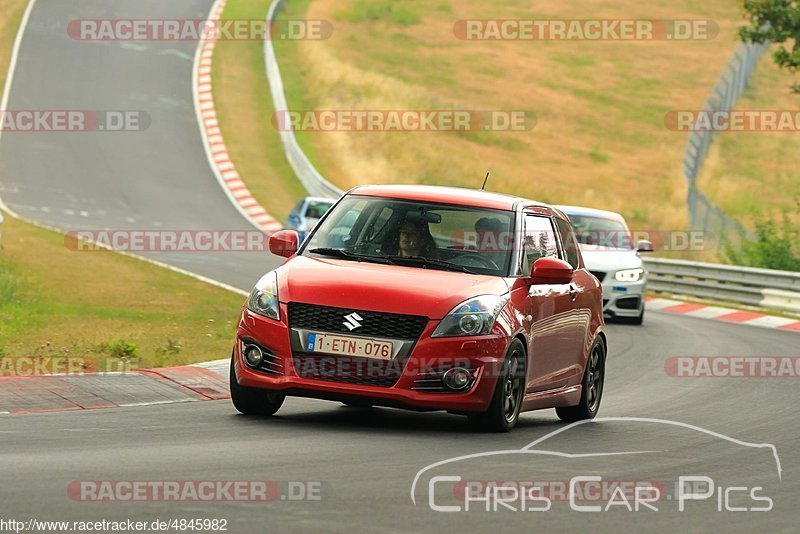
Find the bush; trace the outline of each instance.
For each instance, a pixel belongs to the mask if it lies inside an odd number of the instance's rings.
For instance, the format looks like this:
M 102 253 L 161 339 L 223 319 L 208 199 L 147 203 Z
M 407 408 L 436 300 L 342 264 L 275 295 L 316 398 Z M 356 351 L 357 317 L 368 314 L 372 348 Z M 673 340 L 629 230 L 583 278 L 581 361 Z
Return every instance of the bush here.
M 137 356 L 138 352 L 138 348 L 135 344 L 122 340 L 115 340 L 106 344 L 101 347 L 101 352 L 107 352 L 112 358 L 133 358 Z
M 800 271 L 800 230 L 792 224 L 787 214 L 784 212 L 780 225 L 771 219 L 762 219 L 756 223 L 756 238 L 752 240 L 743 240 L 741 250 L 736 250 L 727 242 L 724 250 L 726 258 L 731 263 L 747 266 L 790 271 Z

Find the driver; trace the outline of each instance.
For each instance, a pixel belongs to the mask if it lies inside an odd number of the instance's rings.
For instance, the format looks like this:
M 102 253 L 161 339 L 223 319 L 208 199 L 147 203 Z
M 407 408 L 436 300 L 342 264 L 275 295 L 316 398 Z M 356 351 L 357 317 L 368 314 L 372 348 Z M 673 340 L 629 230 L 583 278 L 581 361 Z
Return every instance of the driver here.
M 434 240 L 426 223 L 419 221 L 405 219 L 402 223 L 399 230 L 398 243 L 398 255 L 404 257 L 419 256 L 431 259 L 435 259 L 439 256 Z

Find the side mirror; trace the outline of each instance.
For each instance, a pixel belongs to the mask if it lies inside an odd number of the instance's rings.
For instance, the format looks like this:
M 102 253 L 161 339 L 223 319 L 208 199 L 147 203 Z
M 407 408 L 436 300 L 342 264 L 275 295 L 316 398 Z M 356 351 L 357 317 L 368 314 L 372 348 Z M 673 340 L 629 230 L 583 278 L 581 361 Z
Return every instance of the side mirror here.
M 535 261 L 532 268 L 531 277 L 532 284 L 566 284 L 572 282 L 574 270 L 571 265 L 567 262 L 554 257 L 544 257 Z
M 653 252 L 654 250 L 652 243 L 648 240 L 639 240 L 637 243 L 637 252 Z
M 271 235 L 269 239 L 269 248 L 270 252 L 276 255 L 284 257 L 291 257 L 297 252 L 299 244 L 299 237 L 297 232 L 293 230 L 281 230 Z

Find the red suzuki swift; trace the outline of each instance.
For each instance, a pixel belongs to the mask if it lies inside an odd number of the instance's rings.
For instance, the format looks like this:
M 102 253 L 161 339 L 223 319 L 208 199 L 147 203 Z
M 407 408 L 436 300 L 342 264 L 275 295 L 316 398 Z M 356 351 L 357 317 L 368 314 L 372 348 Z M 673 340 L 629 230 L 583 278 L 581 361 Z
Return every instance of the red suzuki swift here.
M 568 218 L 560 211 L 542 203 L 489 192 L 430 186 L 363 186 L 349 191 L 334 205 L 300 246 L 295 231 L 281 231 L 270 237 L 270 251 L 290 259 L 258 281 L 241 313 L 231 367 L 231 392 L 234 405 L 243 414 L 272 415 L 290 395 L 339 401 L 351 406 L 388 406 L 422 410 L 441 410 L 466 415 L 477 428 L 506 432 L 515 426 L 521 411 L 555 407 L 558 417 L 567 422 L 596 416 L 603 391 L 606 351 L 600 284 L 584 267 Z

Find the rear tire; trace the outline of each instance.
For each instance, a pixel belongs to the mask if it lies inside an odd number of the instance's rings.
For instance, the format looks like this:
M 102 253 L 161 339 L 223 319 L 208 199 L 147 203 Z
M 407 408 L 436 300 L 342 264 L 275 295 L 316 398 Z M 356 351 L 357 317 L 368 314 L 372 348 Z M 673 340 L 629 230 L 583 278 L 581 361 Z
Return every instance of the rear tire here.
M 230 385 L 231 399 L 235 408 L 241 413 L 245 415 L 271 416 L 277 412 L 285 400 L 285 396 L 262 389 L 258 388 L 253 388 L 239 385 L 235 373 L 234 361 L 235 355 L 232 355 L 230 370 Z
M 516 426 L 518 420 L 522 402 L 526 380 L 525 363 L 525 349 L 520 339 L 514 339 L 508 349 L 495 389 L 490 406 L 486 412 L 468 415 L 470 424 L 475 430 L 487 432 L 508 432 Z
M 605 360 L 606 352 L 605 345 L 599 338 L 592 347 L 586 366 L 582 383 L 582 390 L 579 404 L 575 406 L 556 408 L 557 417 L 565 422 L 572 422 L 594 418 L 598 412 L 602 398 L 605 372 Z

